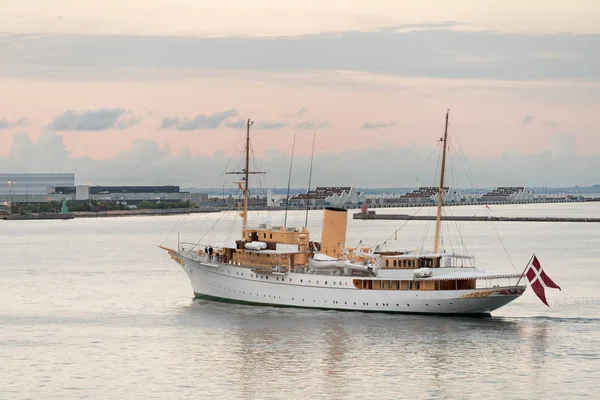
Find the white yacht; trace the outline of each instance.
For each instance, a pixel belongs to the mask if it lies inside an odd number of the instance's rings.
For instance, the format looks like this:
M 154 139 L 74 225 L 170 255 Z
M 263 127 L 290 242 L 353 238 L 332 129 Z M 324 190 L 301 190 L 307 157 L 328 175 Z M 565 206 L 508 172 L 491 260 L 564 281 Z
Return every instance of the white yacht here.
M 247 224 L 248 210 L 249 167 L 250 119 L 246 127 L 246 154 L 245 167 L 242 172 L 244 201 L 241 211 L 242 223 L 241 237 L 232 246 L 221 246 L 207 252 L 204 244 L 179 244 L 177 249 L 160 246 L 188 275 L 196 297 L 222 301 L 268 306 L 278 306 L 356 311 L 437 314 L 486 315 L 521 296 L 527 287 L 519 283 L 523 274 L 505 274 L 489 273 L 476 268 L 472 257 L 439 250 L 442 199 L 448 128 L 448 113 L 446 123 L 444 135 L 435 236 L 433 251 L 426 253 L 411 251 L 384 251 L 376 247 L 346 247 L 347 210 L 339 208 L 324 208 L 323 213 L 322 235 L 319 241 L 312 240 L 306 227 L 294 228 L 263 224 L 254 227 Z

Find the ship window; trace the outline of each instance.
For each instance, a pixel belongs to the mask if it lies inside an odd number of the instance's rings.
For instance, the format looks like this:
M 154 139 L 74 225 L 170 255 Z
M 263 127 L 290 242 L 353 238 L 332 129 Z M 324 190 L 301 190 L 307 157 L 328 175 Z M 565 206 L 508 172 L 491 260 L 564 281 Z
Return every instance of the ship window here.
M 269 235 L 270 239 L 272 239 L 272 233 Z
M 386 260 L 385 262 L 385 266 L 388 267 L 389 265 L 389 260 Z
M 397 260 L 393 260 L 393 267 L 397 267 Z
M 266 233 L 265 234 L 264 232 L 263 237 L 266 238 Z
M 327 281 L 325 281 L 325 285 L 327 285 Z

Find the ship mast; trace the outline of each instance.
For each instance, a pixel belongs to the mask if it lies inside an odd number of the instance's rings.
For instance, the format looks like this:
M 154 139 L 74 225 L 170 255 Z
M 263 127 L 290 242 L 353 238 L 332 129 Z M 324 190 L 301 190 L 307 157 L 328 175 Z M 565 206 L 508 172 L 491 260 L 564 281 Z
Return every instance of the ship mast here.
M 442 140 L 443 142 L 442 162 L 441 166 L 440 183 L 437 199 L 437 210 L 436 225 L 435 234 L 434 249 L 434 253 L 438 252 L 441 221 L 441 214 L 443 198 L 445 165 L 445 162 L 447 143 L 448 121 L 449 117 L 449 111 L 448 109 L 446 117 L 444 136 Z
M 254 123 L 248 118 L 246 125 L 246 135 L 245 158 L 245 168 L 240 172 L 227 172 L 227 174 L 239 174 L 244 175 L 243 182 L 238 182 L 238 184 L 243 183 L 243 188 L 240 184 L 240 189 L 242 189 L 244 194 L 243 209 L 240 214 L 243 220 L 242 223 L 242 229 L 246 228 L 247 222 L 248 211 L 249 189 L 249 174 L 264 174 L 264 172 L 253 172 L 249 171 L 250 145 L 250 127 Z

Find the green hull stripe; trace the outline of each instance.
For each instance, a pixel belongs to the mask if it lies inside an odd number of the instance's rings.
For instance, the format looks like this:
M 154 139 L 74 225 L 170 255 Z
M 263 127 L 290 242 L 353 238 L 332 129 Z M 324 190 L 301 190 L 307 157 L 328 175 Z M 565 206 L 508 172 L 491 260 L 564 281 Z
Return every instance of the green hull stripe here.
M 491 313 L 435 313 L 417 312 L 401 311 L 367 310 L 358 310 L 327 307 L 298 306 L 292 305 L 286 305 L 265 303 L 231 299 L 197 293 L 194 293 L 195 298 L 219 302 L 237 304 L 256 306 L 262 306 L 284 308 L 293 308 L 310 309 L 325 310 L 349 312 L 381 313 L 388 314 L 405 314 L 422 315 L 445 316 L 457 316 L 480 317 L 491 317 Z

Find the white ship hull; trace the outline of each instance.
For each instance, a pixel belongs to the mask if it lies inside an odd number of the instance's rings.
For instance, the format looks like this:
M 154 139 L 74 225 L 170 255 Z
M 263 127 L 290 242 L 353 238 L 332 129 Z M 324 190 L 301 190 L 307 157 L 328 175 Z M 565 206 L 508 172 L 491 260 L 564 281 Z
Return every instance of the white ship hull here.
M 352 277 L 289 272 L 281 275 L 269 274 L 257 274 L 248 268 L 225 264 L 212 263 L 178 254 L 181 266 L 189 277 L 195 296 L 216 300 L 260 305 L 376 312 L 387 312 L 433 314 L 486 315 L 519 297 L 525 291 L 523 286 L 498 287 L 482 289 L 458 290 L 367 290 L 354 288 Z

